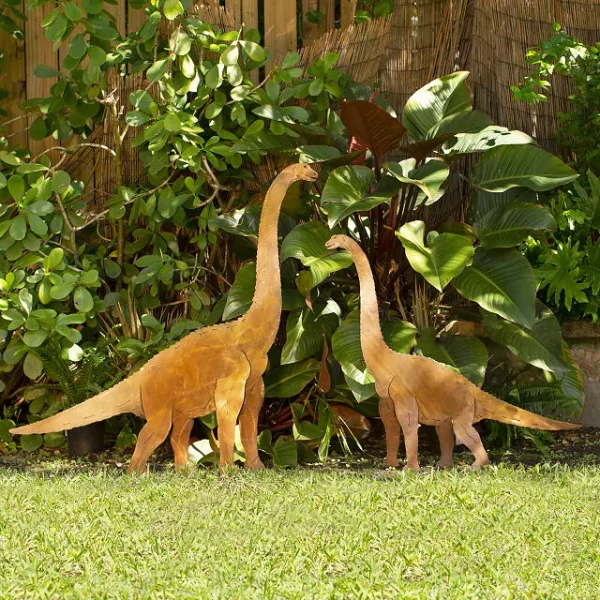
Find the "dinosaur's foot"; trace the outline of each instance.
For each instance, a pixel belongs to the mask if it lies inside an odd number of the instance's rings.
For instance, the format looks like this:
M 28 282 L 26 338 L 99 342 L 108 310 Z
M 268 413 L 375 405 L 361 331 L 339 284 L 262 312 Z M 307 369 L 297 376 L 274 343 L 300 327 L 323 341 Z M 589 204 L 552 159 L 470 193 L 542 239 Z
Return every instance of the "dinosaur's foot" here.
M 263 463 L 260 459 L 257 459 L 251 463 L 250 464 L 247 460 L 244 465 L 244 469 L 249 470 L 263 470 L 265 469 L 265 465 Z
M 386 468 L 393 469 L 395 469 L 399 467 L 399 462 L 397 458 L 395 459 L 388 459 L 390 458 L 386 459 Z
M 477 460 L 471 464 L 468 468 L 472 470 L 475 470 L 486 467 L 490 464 L 490 460 L 486 458 L 485 460 Z
M 453 468 L 453 461 L 441 460 L 441 459 L 436 463 L 436 467 L 440 469 L 449 469 Z
M 177 474 L 186 475 L 192 474 L 196 470 L 194 465 L 189 462 L 184 463 L 175 463 L 174 468 Z
M 420 467 L 418 463 L 414 463 L 410 464 L 407 464 L 404 466 L 402 470 L 405 471 L 411 471 L 415 472 L 420 470 Z

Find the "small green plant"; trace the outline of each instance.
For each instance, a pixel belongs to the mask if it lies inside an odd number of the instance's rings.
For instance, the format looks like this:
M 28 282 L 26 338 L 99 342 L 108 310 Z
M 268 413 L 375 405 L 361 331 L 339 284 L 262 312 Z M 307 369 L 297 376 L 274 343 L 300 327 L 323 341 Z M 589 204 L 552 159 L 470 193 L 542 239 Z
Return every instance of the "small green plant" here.
M 587 173 L 587 183 L 585 187 L 576 182 L 566 191 L 560 191 L 550 199 L 549 206 L 557 224 L 556 230 L 540 238 L 530 238 L 525 242 L 526 255 L 533 265 L 539 284 L 540 294 L 561 319 L 591 318 L 594 323 L 598 321 L 600 308 L 597 297 L 600 290 L 600 245 L 598 233 L 600 226 L 600 181 L 591 171 Z
M 600 172 L 600 42 L 586 44 L 574 36 L 568 35 L 558 24 L 554 24 L 552 37 L 527 52 L 527 65 L 531 67 L 531 71 L 520 85 L 511 87 L 516 99 L 531 103 L 547 101 L 546 91 L 550 90 L 552 77 L 556 75 L 566 77 L 571 84 L 573 92 L 569 97 L 571 107 L 569 111 L 558 115 L 561 122 L 557 137 L 575 156 L 578 170 L 583 173 L 589 169 L 595 172 Z

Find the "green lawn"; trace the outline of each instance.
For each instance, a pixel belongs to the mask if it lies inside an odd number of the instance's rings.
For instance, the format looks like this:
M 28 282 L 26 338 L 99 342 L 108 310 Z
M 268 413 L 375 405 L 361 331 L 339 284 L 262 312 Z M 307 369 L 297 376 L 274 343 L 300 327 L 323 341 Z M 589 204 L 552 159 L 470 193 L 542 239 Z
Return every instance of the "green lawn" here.
M 600 586 L 600 467 L 592 466 L 491 467 L 483 472 L 425 470 L 417 475 L 368 468 L 363 470 L 311 468 L 284 472 L 237 473 L 221 479 L 215 471 L 202 470 L 179 476 L 169 470 L 131 479 L 115 466 L 78 467 L 58 462 L 47 464 L 45 470 L 0 468 L 0 599 L 62 599 L 337 598 L 389 598 L 468 599 L 549 598 L 598 599 Z

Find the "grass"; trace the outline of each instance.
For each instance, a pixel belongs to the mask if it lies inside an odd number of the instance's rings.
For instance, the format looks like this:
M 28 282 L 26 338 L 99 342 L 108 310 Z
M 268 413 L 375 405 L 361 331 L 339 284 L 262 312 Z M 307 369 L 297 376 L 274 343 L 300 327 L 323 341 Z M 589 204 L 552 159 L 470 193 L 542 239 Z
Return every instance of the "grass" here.
M 135 479 L 124 475 L 118 467 L 102 464 L 91 467 L 60 459 L 25 469 L 11 468 L 11 458 L 0 465 L 0 599 L 238 599 L 377 598 L 478 599 L 548 598 L 597 599 L 600 586 L 600 467 L 539 464 L 528 468 L 500 465 L 481 472 L 424 470 L 416 475 L 378 469 L 318 468 L 252 473 L 238 472 L 221 479 L 214 470 L 201 470 L 178 476 L 168 469 Z

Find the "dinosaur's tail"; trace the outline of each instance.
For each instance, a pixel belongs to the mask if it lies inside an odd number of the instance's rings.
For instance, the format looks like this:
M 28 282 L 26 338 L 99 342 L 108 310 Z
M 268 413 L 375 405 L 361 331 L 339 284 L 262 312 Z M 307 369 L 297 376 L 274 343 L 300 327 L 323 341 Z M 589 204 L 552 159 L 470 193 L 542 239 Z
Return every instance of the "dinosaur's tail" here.
M 10 434 L 38 434 L 72 429 L 103 420 L 122 413 L 134 413 L 143 417 L 140 388 L 140 381 L 141 373 L 137 372 L 113 387 L 93 397 L 82 403 L 43 420 L 24 426 L 11 429 Z
M 534 413 L 525 410 L 500 400 L 478 388 L 475 394 L 476 402 L 476 406 L 475 410 L 476 420 L 485 419 L 490 419 L 505 423 L 534 429 L 547 430 L 572 430 L 580 428 L 580 424 L 571 423 L 550 419 Z

